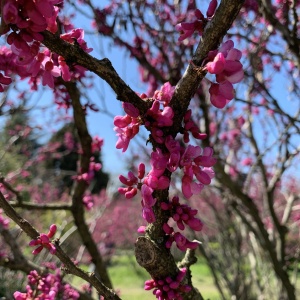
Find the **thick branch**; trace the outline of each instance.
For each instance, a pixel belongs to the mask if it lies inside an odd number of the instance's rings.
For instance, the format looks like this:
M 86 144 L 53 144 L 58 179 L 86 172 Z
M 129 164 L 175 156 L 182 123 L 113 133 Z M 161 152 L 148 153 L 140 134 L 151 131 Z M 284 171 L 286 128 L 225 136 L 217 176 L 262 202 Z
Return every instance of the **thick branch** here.
M 87 187 L 87 183 L 81 180 L 77 182 L 74 190 L 72 194 L 72 206 L 71 210 L 79 233 L 83 242 L 90 254 L 96 270 L 97 275 L 99 275 L 101 280 L 107 287 L 112 288 L 112 283 L 110 279 L 106 268 L 100 253 L 85 221 L 85 208 L 82 200 L 85 191 Z M 65 85 L 72 100 L 72 104 L 74 117 L 75 126 L 76 126 L 82 149 L 82 152 L 80 160 L 80 173 L 87 173 L 89 169 L 91 154 L 91 145 L 92 139 L 88 131 L 84 111 L 80 102 L 80 93 L 75 82 L 66 82 Z
M 206 57 L 209 51 L 216 49 L 237 15 L 242 5 L 243 1 L 231 0 L 224 0 L 221 4 L 216 13 L 214 18 L 205 30 L 201 41 L 193 58 L 193 63 L 189 65 L 182 78 L 177 85 L 171 104 L 175 114 L 174 119 L 174 125 L 168 131 L 175 137 L 180 131 L 182 119 L 187 109 L 191 99 L 194 95 L 200 82 L 206 74 L 202 70 L 195 65 L 201 66 L 201 64 Z M 136 243 L 136 255 L 138 263 L 146 269 L 151 275 L 155 279 L 163 278 L 168 275 L 174 276 L 178 270 L 173 258 L 167 249 L 160 246 L 165 240 L 158 240 L 162 225 L 159 221 L 148 227 L 149 236 L 156 241 L 151 240 L 146 237 L 139 238 Z M 184 299 L 202 299 L 201 295 L 195 288 L 191 292 L 184 295 Z M 163 191 L 160 193 L 155 193 L 159 205 L 162 201 L 166 201 L 168 196 Z M 164 221 L 164 217 L 158 213 L 155 206 L 155 216 L 159 215 L 159 220 Z M 167 268 L 157 268 L 160 266 L 167 266 Z M 156 243 L 160 243 L 159 247 Z
M 106 58 L 99 60 L 93 57 L 84 51 L 76 44 L 73 45 L 64 41 L 57 36 L 47 31 L 43 31 L 44 38 L 43 43 L 52 51 L 64 57 L 67 62 L 73 63 L 84 67 L 88 70 L 94 73 L 107 82 L 110 86 L 116 93 L 118 99 L 124 102 L 129 102 L 136 106 L 139 110 L 142 116 L 146 112 L 150 105 L 145 101 L 144 101 L 122 80 L 113 67 L 110 61 Z
M 177 115 L 174 119 L 175 121 L 172 131 L 177 133 L 179 130 L 181 125 L 181 121 L 187 109 L 191 99 L 198 88 L 200 82 L 206 74 L 205 72 L 199 72 L 195 66 L 200 67 L 210 51 L 217 49 L 220 43 L 232 24 L 239 12 L 244 0 L 223 0 L 220 4 L 213 19 L 206 25 L 203 35 L 194 55 L 192 61 L 187 68 L 182 78 L 178 83 L 172 100 L 171 105 Z

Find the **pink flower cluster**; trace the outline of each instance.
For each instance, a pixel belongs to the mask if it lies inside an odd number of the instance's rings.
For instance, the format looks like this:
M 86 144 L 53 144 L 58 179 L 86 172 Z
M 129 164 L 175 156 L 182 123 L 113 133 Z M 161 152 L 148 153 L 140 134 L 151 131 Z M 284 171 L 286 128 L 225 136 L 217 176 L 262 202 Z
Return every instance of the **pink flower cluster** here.
M 27 300 L 31 299 L 42 300 L 53 300 L 57 299 L 68 300 L 78 300 L 81 295 L 68 284 L 63 283 L 59 268 L 54 274 L 48 273 L 50 274 L 39 275 L 36 270 L 31 271 L 27 277 L 28 279 L 28 283 L 26 287 L 26 292 L 24 293 L 17 291 L 13 295 L 15 300 Z
M 210 61 L 206 65 L 204 69 L 210 73 L 215 74 L 217 83 L 212 83 L 209 91 L 211 98 L 211 103 L 218 108 L 223 108 L 229 101 L 233 99 L 235 94 L 232 84 L 240 82 L 243 78 L 244 74 L 240 61 L 242 53 L 234 47 L 233 41 L 229 40 L 222 45 L 219 50 L 210 51 L 206 61 Z M 195 10 L 196 21 L 189 23 L 180 23 L 175 27 L 181 34 L 178 41 L 181 41 L 192 36 L 195 31 L 197 31 L 201 34 L 208 20 L 212 18 L 215 12 L 217 5 L 217 0 L 211 0 L 209 7 L 206 14 L 208 18 L 204 18 L 203 14 L 199 10 Z
M 9 221 L 9 219 L 3 217 L 2 212 L 3 214 L 3 210 L 1 208 L 0 210 L 0 227 L 1 225 L 4 229 L 8 229 Z
M 217 0 L 211 0 L 211 1 L 207 10 L 206 15 L 207 17 L 205 18 L 201 11 L 197 8 L 194 13 L 196 18 L 197 18 L 195 21 L 191 22 L 184 22 L 180 23 L 175 26 L 175 29 L 180 32 L 180 36 L 178 40 L 178 41 L 182 41 L 189 37 L 190 37 L 195 33 L 193 32 L 197 32 L 201 35 L 205 26 L 210 19 L 214 16 L 215 11 L 217 7 Z
M 122 187 L 118 188 L 119 193 L 124 194 L 127 199 L 130 199 L 134 197 L 137 193 L 137 187 L 134 187 L 138 185 L 138 184 L 142 185 L 139 182 L 139 180 L 142 180 L 145 174 L 145 166 L 142 162 L 138 167 L 138 174 L 137 178 L 130 170 L 128 173 L 128 178 L 122 175 L 119 176 L 119 180 L 125 185 L 128 187 L 124 188 Z
M 164 152 L 159 148 L 152 152 L 150 160 L 151 169 L 145 177 L 145 165 L 140 163 L 137 177 L 130 171 L 127 178 L 122 175 L 118 178 L 126 187 L 119 188 L 119 192 L 129 199 L 133 197 L 137 194 L 137 189 L 141 189 L 143 211 L 142 212 L 143 218 L 149 223 L 155 222 L 155 216 L 152 208 L 155 204 L 156 200 L 153 196 L 154 190 L 160 190 L 167 189 L 170 184 L 170 179 L 165 174 L 166 170 L 173 172 L 180 168 L 185 172 L 182 181 L 182 190 L 185 197 L 189 198 L 194 194 L 198 194 L 205 185 L 209 184 L 214 176 L 214 172 L 211 168 L 216 161 L 212 156 L 213 152 L 211 148 L 206 148 L 203 150 L 198 146 L 189 145 L 186 149 L 170 135 L 165 136 L 162 128 L 172 126 L 174 113 L 172 109 L 169 105 L 175 89 L 168 82 L 162 86 L 161 91 L 156 91 L 154 95 L 154 100 L 151 107 L 147 112 L 143 119 L 145 125 L 151 133 L 151 137 L 159 144 L 164 144 L 167 151 Z M 131 128 L 132 124 L 140 124 L 139 120 L 135 119 L 139 114 L 138 110 L 132 105 L 124 104 L 127 115 L 123 117 L 119 116 L 115 118 L 115 124 L 119 130 L 123 128 Z M 184 141 L 189 142 L 189 131 L 197 139 L 203 139 L 207 135 L 199 133 L 199 129 L 191 119 L 191 112 L 189 109 L 184 118 Z M 126 130 L 124 134 L 118 138 L 117 147 L 122 142 L 123 151 L 127 149 L 129 141 L 134 135 L 126 135 Z M 194 182 L 194 175 L 196 178 L 199 182 Z M 125 135 L 124 139 L 120 138 Z
M 78 72 L 79 67 L 73 67 L 74 70 L 70 71 L 69 67 L 64 59 L 48 50 L 40 51 L 40 42 L 44 39 L 40 32 L 47 30 L 53 33 L 57 33 L 57 25 L 56 21 L 59 10 L 58 5 L 64 1 L 60 0 L 42 0 L 38 1 L 30 0 L 21 0 L 17 1 L 11 0 L 7 0 L 3 6 L 2 13 L 4 21 L 6 25 L 6 33 L 10 28 L 10 24 L 18 27 L 7 36 L 7 43 L 11 45 L 11 49 L 15 57 L 15 63 L 24 68 L 16 69 L 18 75 L 22 77 L 31 77 L 29 82 L 33 89 L 37 89 L 37 85 L 41 76 L 42 84 L 47 85 L 53 89 L 55 84 L 54 78 L 61 76 L 66 81 L 70 81 Z M 71 32 L 61 35 L 61 38 L 70 43 L 74 44 L 75 40 L 85 52 L 89 52 L 93 50 L 87 47 L 84 37 L 84 33 L 82 29 L 73 29 Z M 3 88 L 1 84 L 7 85 L 11 82 L 10 78 L 1 74 L 0 77 L 0 93 Z
M 43 69 L 45 72 L 45 78 L 46 78 L 51 70 L 54 75 L 57 70 L 52 70 L 53 68 L 51 62 L 44 61 L 44 55 L 37 57 L 39 53 L 40 43 L 43 39 L 43 36 L 39 33 L 47 29 L 55 33 L 57 30 L 56 18 L 58 13 L 58 7 L 54 6 L 63 1 L 59 0 L 51 0 L 35 1 L 31 0 L 25 1 L 21 1 L 7 0 L 3 6 L 2 12 L 3 20 L 7 26 L 7 31 L 9 31 L 9 25 L 15 25 L 20 30 L 11 32 L 7 37 L 7 42 L 11 47 L 12 51 L 17 57 L 17 63 L 24 66 L 27 65 L 27 69 L 29 72 L 34 70 L 36 63 L 41 65 L 43 61 Z M 47 80 L 43 77 L 43 81 L 46 82 Z
M 29 246 L 39 246 L 31 253 L 35 255 L 41 252 L 43 248 L 47 248 L 50 252 L 51 254 L 55 254 L 56 250 L 55 246 L 51 243 L 50 239 L 55 235 L 57 228 L 58 227 L 54 224 L 52 224 L 49 229 L 49 232 L 46 234 L 42 233 L 37 239 L 32 240 L 29 244 Z
M 205 69 L 210 73 L 216 75 L 216 83 L 212 83 L 209 92 L 211 97 L 210 100 L 212 104 L 218 108 L 223 108 L 229 101 L 233 99 L 235 94 L 234 91 L 233 84 L 240 82 L 243 78 L 244 74 L 242 65 L 240 61 L 242 54 L 238 49 L 234 48 L 234 44 L 232 40 L 228 40 L 228 41 L 222 44 L 219 50 L 210 51 L 208 57 L 209 62 L 206 64 Z
M 165 139 L 162 129 L 164 127 L 169 127 L 173 125 L 173 118 L 174 114 L 173 109 L 169 106 L 163 106 L 162 110 L 161 108 L 161 104 L 159 100 L 154 100 L 154 101 L 150 109 L 147 111 L 146 120 L 144 124 L 150 131 L 153 138 L 156 142 L 161 144 L 164 143 Z M 163 99 L 163 103 L 167 103 L 164 101 Z
M 174 113 L 171 107 L 168 106 L 174 92 L 174 88 L 169 83 L 165 83 L 162 87 L 160 91 L 156 91 L 154 95 L 154 100 L 152 105 L 144 117 L 145 119 L 144 124 L 150 131 L 152 136 L 156 142 L 160 143 L 164 143 L 163 132 L 160 128 L 165 127 L 172 126 Z M 126 116 L 116 116 L 114 119 L 115 130 L 117 134 L 118 138 L 116 145 L 116 149 L 121 149 L 124 153 L 127 149 L 130 141 L 139 131 L 139 127 L 142 122 L 140 115 L 139 110 L 129 103 L 123 103 L 123 107 L 126 113 Z M 147 96 L 143 94 L 139 96 L 143 99 Z M 164 106 L 161 109 L 161 103 Z
M 161 90 L 159 90 L 155 91 L 153 98 L 156 100 L 161 101 L 164 106 L 168 106 L 171 100 L 175 90 L 175 87 L 173 86 L 168 82 L 166 82 L 161 88 Z
M 120 174 L 119 178 L 122 183 L 128 186 L 127 188 L 119 188 L 118 191 L 123 194 L 125 194 L 126 198 L 131 198 L 137 194 L 137 189 L 136 185 L 141 189 L 142 201 L 142 208 L 143 206 L 142 214 L 144 219 L 149 223 L 153 223 L 155 220 L 155 216 L 152 208 L 156 202 L 156 198 L 153 198 L 153 194 L 154 190 L 159 190 L 166 189 L 170 185 L 170 181 L 168 177 L 163 174 L 166 169 L 168 160 L 166 156 L 162 152 L 158 147 L 157 150 L 151 153 L 150 163 L 152 167 L 148 174 L 144 178 L 145 172 L 145 165 L 141 163 L 138 169 L 138 178 L 131 172 L 128 173 L 128 179 Z M 138 179 L 141 181 L 138 183 Z M 141 182 L 142 178 L 144 180 Z
M 152 164 L 152 169 L 144 179 L 145 173 L 145 166 L 143 163 L 139 164 L 138 171 L 138 176 L 136 177 L 132 172 L 128 172 L 128 178 L 122 175 L 119 176 L 119 180 L 128 187 L 122 187 L 117 190 L 122 194 L 124 194 L 127 199 L 134 197 L 137 193 L 137 188 L 141 189 L 142 199 L 142 214 L 144 219 L 149 223 L 153 223 L 155 220 L 155 216 L 152 208 L 156 202 L 156 199 L 152 196 L 154 189 L 164 189 L 168 187 L 170 182 L 166 176 L 159 176 L 162 174 L 160 170 L 155 168 L 159 168 L 160 166 L 155 164 L 155 159 L 159 155 L 160 151 L 156 152 L 153 152 L 151 156 Z M 140 181 L 144 178 L 143 182 Z
M 22 30 L 22 34 L 25 41 L 26 36 L 32 36 L 37 40 L 42 37 L 37 33 L 44 31 L 46 29 L 54 33 L 57 31 L 56 16 L 57 18 L 58 8 L 54 6 L 62 2 L 62 0 L 42 0 L 38 1 L 30 0 L 7 0 L 3 6 L 2 13 L 3 19 L 6 25 L 15 25 Z
M 114 127 L 114 131 L 116 131 L 118 138 L 118 140 L 116 144 L 116 148 L 118 149 L 122 149 L 122 153 L 126 151 L 129 145 L 130 140 L 139 132 L 140 121 L 138 117 L 139 117 L 139 110 L 129 103 L 123 103 L 123 107 L 127 115 L 123 116 L 116 116 L 114 119 L 114 125 L 117 127 Z
M 133 197 L 137 194 L 137 188 L 141 189 L 143 213 L 144 219 L 149 223 L 155 222 L 155 216 L 152 209 L 157 200 L 153 197 L 154 190 L 160 190 L 168 188 L 170 184 L 170 181 L 168 177 L 163 174 L 167 168 L 170 172 L 173 172 L 179 167 L 183 169 L 184 173 L 182 180 L 182 191 L 185 197 L 189 198 L 194 194 L 199 194 L 205 185 L 209 184 L 214 176 L 214 172 L 211 167 L 215 164 L 216 159 L 212 157 L 213 152 L 211 148 L 205 147 L 203 151 L 199 146 L 193 146 L 189 145 L 186 149 L 180 147 L 179 142 L 168 136 L 166 140 L 166 146 L 170 153 L 165 154 L 158 148 L 151 153 L 150 163 L 151 165 L 151 169 L 145 177 L 145 165 L 141 163 L 138 168 L 138 175 L 137 177 L 130 171 L 127 178 L 121 174 L 119 178 L 122 183 L 127 186 L 118 189 L 119 192 L 129 199 Z M 199 182 L 198 183 L 193 181 L 194 175 Z M 191 220 L 189 224 L 193 224 Z
M 102 147 L 104 143 L 103 139 L 97 136 L 96 135 L 93 139 L 91 148 L 91 152 L 93 153 L 97 152 L 101 152 Z
M 216 158 L 213 157 L 213 149 L 209 147 L 203 149 L 199 146 L 188 145 L 185 150 L 181 157 L 180 162 L 180 166 L 183 170 L 184 174 L 182 178 L 182 192 L 184 196 L 188 199 L 194 194 L 198 194 L 201 192 L 205 185 L 210 185 L 211 181 L 215 174 L 211 167 L 216 163 Z M 194 181 L 194 176 L 198 181 Z
M 201 134 L 199 128 L 192 119 L 191 116 L 192 116 L 192 112 L 190 108 L 186 113 L 183 120 L 184 124 L 183 129 L 184 129 L 183 136 L 183 140 L 185 143 L 189 143 L 190 139 L 189 137 L 189 133 L 191 133 L 194 138 L 197 139 L 202 140 L 206 138 L 208 134 L 202 133 Z
M 94 162 L 94 157 L 91 157 L 89 167 L 89 171 L 85 173 L 80 174 L 76 176 L 73 176 L 73 178 L 79 181 L 84 181 L 88 184 L 90 184 L 93 179 L 95 175 L 95 172 L 99 171 L 102 167 L 101 163 L 98 163 Z
M 185 276 L 187 271 L 185 267 L 179 271 L 179 272 L 175 280 L 170 277 L 164 278 L 166 279 L 162 279 L 154 280 L 156 279 L 147 280 L 145 283 L 144 289 L 146 290 L 150 290 L 154 289 L 153 293 L 156 297 L 159 300 L 181 300 L 183 299 L 182 294 L 191 291 L 191 287 L 188 285 L 181 284 Z
M 173 228 L 166 223 L 163 225 L 163 229 L 167 236 L 168 236 L 165 246 L 166 244 L 166 248 L 171 248 L 173 242 L 175 242 L 178 249 L 184 252 L 188 249 L 196 249 L 198 246 L 198 242 L 193 242 L 188 240 L 184 235 L 179 232 L 175 232 Z
M 71 44 L 74 44 L 76 40 L 76 42 L 85 52 L 89 53 L 94 49 L 86 47 L 88 46 L 84 39 L 84 30 L 82 29 L 72 29 L 71 32 L 70 32 L 63 34 L 60 35 L 61 39 L 62 39 Z
M 197 231 L 201 231 L 203 227 L 203 223 L 199 219 L 195 217 L 198 211 L 193 209 L 187 205 L 179 203 L 179 197 L 175 195 L 170 203 L 162 202 L 160 207 L 164 210 L 169 210 L 172 218 L 176 222 L 177 226 L 181 231 L 185 229 L 184 223 L 189 226 L 192 230 Z M 173 242 L 175 242 L 177 247 L 182 251 L 186 251 L 188 249 L 196 249 L 198 246 L 198 242 L 192 242 L 187 239 L 183 234 L 174 231 L 174 229 L 169 224 L 165 223 L 163 226 L 163 230 L 168 236 L 166 243 L 166 248 L 171 248 Z
M 201 231 L 203 227 L 203 223 L 199 219 L 195 217 L 198 211 L 185 204 L 180 204 L 179 202 L 179 198 L 178 196 L 174 196 L 171 202 L 168 203 L 164 202 L 161 203 L 161 208 L 164 210 L 170 210 L 171 214 L 171 216 L 176 223 L 178 227 L 181 231 L 185 229 L 185 227 L 184 223 L 189 226 L 192 230 L 197 231 Z
M 87 210 L 91 210 L 94 205 L 94 200 L 92 195 L 90 194 L 86 194 L 83 198 L 83 203 L 85 206 Z

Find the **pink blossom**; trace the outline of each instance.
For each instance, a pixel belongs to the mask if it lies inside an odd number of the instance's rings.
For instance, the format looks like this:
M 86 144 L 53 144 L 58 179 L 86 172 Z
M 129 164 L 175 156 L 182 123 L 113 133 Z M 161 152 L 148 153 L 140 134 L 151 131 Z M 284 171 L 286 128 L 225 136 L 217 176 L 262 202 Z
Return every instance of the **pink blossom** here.
M 122 152 L 125 152 L 127 149 L 130 141 L 139 131 L 139 124 L 137 119 L 135 118 L 130 117 L 129 115 L 124 115 L 126 116 L 116 116 L 114 119 L 114 124 L 117 126 L 113 129 L 117 132 L 118 140 L 116 144 L 116 148 L 118 149 L 122 149 Z
M 189 145 L 188 146 L 185 151 L 181 158 L 180 163 L 181 166 L 188 166 L 192 164 L 192 162 L 194 159 L 195 158 L 201 154 L 201 149 L 199 146 L 195 146 Z
M 191 183 L 192 185 L 192 178 L 190 176 L 184 175 L 182 178 L 182 192 L 185 197 L 186 198 L 188 199 L 193 195 L 192 190 Z
M 101 149 L 104 143 L 103 139 L 97 136 L 96 135 L 93 139 L 91 147 L 91 152 L 93 153 L 97 152 L 101 152 Z
M 164 106 L 168 106 L 171 100 L 175 90 L 175 87 L 173 86 L 168 82 L 167 82 L 162 86 L 160 91 L 155 91 L 154 96 L 153 98 L 162 102 Z
M 168 106 L 164 107 L 163 110 L 160 110 L 160 104 L 158 100 L 155 100 L 152 105 L 150 109 L 147 111 L 147 115 L 151 116 L 156 122 L 154 125 L 160 127 L 165 127 L 172 126 L 173 124 L 173 119 L 174 113 L 172 108 Z
M 49 249 L 51 254 L 55 254 L 56 250 L 55 246 L 52 244 L 50 240 L 54 235 L 56 233 L 57 227 L 55 224 L 52 224 L 49 229 L 49 232 L 46 234 L 40 234 L 40 236 L 36 239 L 32 240 L 29 244 L 29 246 L 36 246 L 41 245 L 33 251 L 32 254 L 36 255 L 37 254 L 41 252 L 41 251 L 44 247 L 48 249 Z
M 58 59 L 59 67 L 61 71 L 61 75 L 63 80 L 66 81 L 70 81 L 71 79 L 71 74 L 68 66 L 63 57 L 59 56 Z
M 245 166 L 249 166 L 252 165 L 253 161 L 252 158 L 248 157 L 244 159 L 241 161 L 241 164 Z
M 10 77 L 6 76 L 4 76 L 1 72 L 0 75 L 0 92 L 3 92 L 4 90 L 3 86 L 1 85 L 7 85 L 11 84 L 12 80 Z
M 154 199 L 152 195 L 153 191 L 153 189 L 148 186 L 149 185 L 143 184 L 141 188 L 142 200 L 143 206 L 150 208 L 151 207 L 156 203 L 156 199 Z
M 229 40 L 222 44 L 219 50 L 210 51 L 207 59 L 210 60 L 206 65 L 207 71 L 212 74 L 216 74 L 216 79 L 217 83 L 212 83 L 209 91 L 211 98 L 211 103 L 218 108 L 223 108 L 229 101 L 233 99 L 234 95 L 234 90 L 232 84 L 240 82 L 243 78 L 244 74 L 242 65 L 239 60 L 241 59 L 241 52 L 234 48 L 234 42 Z
M 122 104 L 123 108 L 127 115 L 131 116 L 129 117 L 137 118 L 139 115 L 140 114 L 138 109 L 132 104 L 131 103 L 123 102 Z
M 150 172 L 148 175 L 148 176 L 145 177 L 144 182 L 146 184 L 152 188 L 154 189 L 158 189 L 159 190 L 168 188 L 170 181 L 168 177 L 164 176 L 157 177 Z
M 140 226 L 137 231 L 139 232 L 137 233 L 145 234 L 146 230 L 146 227 L 144 226 Z
M 178 300 L 183 300 L 182 293 L 186 293 L 190 291 L 191 287 L 187 285 L 184 285 L 181 283 L 185 277 L 187 271 L 186 268 L 184 268 L 180 270 L 175 279 L 173 279 L 170 277 L 165 277 L 167 278 L 157 280 L 153 279 L 145 281 L 144 289 L 146 290 L 150 290 L 154 289 L 153 292 L 157 299 L 162 300 L 164 299 L 169 300 L 175 299 Z
M 209 91 L 211 97 L 210 100 L 213 105 L 218 108 L 222 108 L 233 98 L 233 94 L 231 98 L 231 99 L 226 98 L 220 89 L 220 85 L 218 84 L 211 84 Z M 226 94 L 229 94 L 230 92 L 229 88 L 227 91 L 226 89 Z M 233 87 L 232 90 L 232 94 L 233 92 Z
M 156 151 L 151 153 L 151 156 L 150 163 L 152 167 L 152 174 L 156 176 L 156 177 L 160 177 L 164 172 L 166 168 L 168 161 L 168 156 L 164 154 L 161 150 L 162 149 L 157 148 Z
M 70 285 L 63 282 L 63 277 L 59 269 L 56 269 L 54 274 L 52 273 L 46 273 L 40 274 L 35 270 L 30 272 L 27 277 L 28 283 L 26 287 L 26 292 L 24 293 L 17 291 L 14 294 L 14 300 L 33 299 L 40 299 L 54 300 L 58 298 L 65 299 L 73 300 L 77 300 L 80 296 L 78 292 L 72 288 Z M 57 267 L 53 268 L 50 265 L 50 269 L 54 269 Z M 47 263 L 47 269 L 49 266 Z
M 217 7 L 217 0 L 211 0 L 208 8 L 206 14 L 208 18 L 212 18 L 214 14 Z
M 153 211 L 152 208 L 147 207 L 143 207 L 142 214 L 143 218 L 149 223 L 151 223 L 155 222 L 156 219 Z
M 126 116 L 115 116 L 114 119 L 114 125 L 120 128 L 124 128 L 128 126 L 132 121 L 132 118 L 128 115 L 124 115 Z
M 141 163 L 140 163 L 138 167 L 138 178 L 141 179 L 145 176 L 145 164 Z
M 60 35 L 61 38 L 69 43 L 74 44 L 74 40 L 78 41 L 77 42 L 80 46 L 85 52 L 89 53 L 93 50 L 92 48 L 88 48 L 86 43 L 84 40 L 84 30 L 82 29 L 76 28 L 78 29 L 73 29 L 71 32 L 63 34 Z
M 17 5 L 17 3 L 13 3 L 12 1 L 8 1 L 4 4 L 3 9 L 3 18 L 5 23 L 8 24 L 15 24 L 19 22 L 20 18 L 18 12 L 19 8 Z
M 199 219 L 195 218 L 196 214 L 197 214 L 197 210 L 193 209 L 187 205 L 185 204 L 180 204 L 179 202 L 179 198 L 178 196 L 174 196 L 171 202 L 167 203 L 165 202 L 161 203 L 161 208 L 164 210 L 170 210 L 172 218 L 176 222 L 177 226 L 180 230 L 184 230 L 185 229 L 185 225 L 183 224 L 187 224 L 192 230 L 198 231 L 201 231 L 203 227 L 203 224 Z M 165 225 L 164 226 L 164 231 L 168 234 L 170 234 L 174 231 L 170 229 L 171 227 L 167 224 Z
M 61 72 L 58 67 L 54 65 L 53 61 L 47 57 L 42 63 L 42 67 L 44 70 L 44 72 L 42 78 L 42 83 L 44 86 L 47 85 L 51 88 L 53 89 L 54 87 L 54 78 L 52 77 L 59 77 L 61 73 Z
M 197 19 L 193 22 L 187 23 L 189 22 L 184 22 L 180 23 L 175 26 L 175 29 L 180 32 L 180 36 L 178 39 L 178 41 L 182 41 L 186 39 L 187 38 L 192 36 L 194 32 L 198 32 L 201 35 L 203 31 L 204 23 L 203 25 L 204 18 L 203 14 L 198 10 L 195 10 L 195 15 Z
M 223 53 L 218 53 L 215 57 L 213 61 L 208 63 L 207 62 L 206 68 L 209 73 L 214 74 L 218 74 L 222 72 L 224 70 L 225 64 L 226 61 L 224 56 Z

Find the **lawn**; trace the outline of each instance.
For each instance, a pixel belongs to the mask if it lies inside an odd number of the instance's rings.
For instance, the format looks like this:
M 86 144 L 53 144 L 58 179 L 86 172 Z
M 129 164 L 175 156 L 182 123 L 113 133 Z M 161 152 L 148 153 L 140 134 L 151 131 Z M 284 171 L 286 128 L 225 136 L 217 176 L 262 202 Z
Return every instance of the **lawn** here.
M 150 279 L 149 275 L 141 268 L 137 264 L 134 257 L 131 255 L 124 255 L 120 256 L 115 256 L 112 261 L 111 265 L 108 270 L 114 285 L 114 287 L 120 289 L 120 295 L 123 300 L 151 300 L 155 299 L 151 291 L 144 291 L 143 287 L 145 280 Z M 192 266 L 193 282 L 195 287 L 199 288 L 204 298 L 204 299 L 217 300 L 221 299 L 214 285 L 212 277 L 208 268 L 203 262 L 199 261 L 196 265 Z

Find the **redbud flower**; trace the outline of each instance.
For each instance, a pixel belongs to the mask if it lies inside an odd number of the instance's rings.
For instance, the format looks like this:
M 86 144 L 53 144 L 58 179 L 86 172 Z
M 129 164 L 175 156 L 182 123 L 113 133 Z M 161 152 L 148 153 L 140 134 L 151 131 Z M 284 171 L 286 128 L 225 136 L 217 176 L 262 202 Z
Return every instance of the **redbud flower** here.
M 146 226 L 140 226 L 137 231 L 139 232 L 137 233 L 145 234 L 146 230 Z
M 145 165 L 142 163 L 140 163 L 138 167 L 138 178 L 140 179 L 144 178 L 145 174 Z
M 9 224 L 9 219 L 4 218 L 2 215 L 3 210 L 1 208 L 0 210 L 0 225 L 5 229 L 7 229 Z
M 193 35 L 194 32 L 197 31 L 200 33 L 198 34 L 202 34 L 204 25 L 203 22 L 204 21 L 205 21 L 203 14 L 197 9 L 196 11 L 195 9 L 195 15 L 197 19 L 193 22 L 187 23 L 189 22 L 186 22 L 180 23 L 175 26 L 175 29 L 180 32 L 180 36 L 178 39 L 178 41 L 182 41 L 187 38 Z
M 54 89 L 54 78 L 52 77 L 58 77 L 62 74 L 61 73 L 60 69 L 56 66 L 54 64 L 52 60 L 47 57 L 42 63 L 42 68 L 43 66 L 44 72 L 42 78 L 42 83 L 44 86 L 47 85 L 51 88 Z
M 253 161 L 252 158 L 248 157 L 246 158 L 243 160 L 242 160 L 241 164 L 245 166 L 249 166 L 252 165 Z
M 143 206 L 150 208 L 156 203 L 156 199 L 154 199 L 152 195 L 153 191 L 153 189 L 148 186 L 149 185 L 143 184 L 141 188 L 142 200 Z
M 5 23 L 8 24 L 16 24 L 20 19 L 18 11 L 19 9 L 16 3 L 10 2 L 12 1 L 7 1 L 3 7 L 3 18 Z
M 169 104 L 170 102 L 174 93 L 175 89 L 174 85 L 173 87 L 169 82 L 166 82 L 161 88 L 161 90 L 159 90 L 155 91 L 153 98 L 162 102 L 164 106 L 170 105 Z
M 13 80 L 9 77 L 5 76 L 1 73 L 0 74 L 0 92 L 3 92 L 4 90 L 3 85 L 2 87 L 2 83 L 4 85 L 9 85 L 12 81 Z
M 123 104 L 122 105 L 124 110 L 126 114 L 133 118 L 137 118 L 139 115 L 140 114 L 138 109 L 132 104 L 131 103 L 123 102 Z
M 244 74 L 242 65 L 239 60 L 241 59 L 241 52 L 237 49 L 233 48 L 234 44 L 232 40 L 228 40 L 228 41 L 222 44 L 219 50 L 215 50 L 210 52 L 208 56 L 208 60 L 210 60 L 205 67 L 208 72 L 212 74 L 216 74 L 216 79 L 217 83 L 212 83 L 209 92 L 211 96 L 211 103 L 218 108 L 223 108 L 229 101 L 233 99 L 234 95 L 234 90 L 232 84 L 240 82 L 243 78 Z
M 127 185 L 127 187 L 125 188 L 121 188 L 123 187 L 118 188 L 118 192 L 125 195 L 126 198 L 129 199 L 133 198 L 137 193 L 137 188 L 132 186 L 137 185 L 138 181 L 138 179 L 130 170 L 128 173 L 128 178 L 122 175 L 119 176 L 119 180 L 125 185 Z
M 41 245 L 31 253 L 35 255 L 41 252 L 44 247 L 48 249 L 50 249 L 49 250 L 51 254 L 55 254 L 56 250 L 55 246 L 52 244 L 50 240 L 54 235 L 56 233 L 57 227 L 55 224 L 52 224 L 49 229 L 49 232 L 46 234 L 40 234 L 40 236 L 36 239 L 32 240 L 29 244 L 29 246 L 34 246 Z
M 185 227 L 184 223 L 188 225 L 191 229 L 197 231 L 201 231 L 203 227 L 203 223 L 199 219 L 195 218 L 196 215 L 198 211 L 192 208 L 185 204 L 181 204 L 180 205 L 178 196 L 174 196 L 171 202 L 170 203 L 166 203 L 166 202 L 161 203 L 161 208 L 164 210 L 170 210 L 172 218 L 176 222 L 178 227 L 181 231 L 185 229 Z M 170 235 L 173 231 L 169 225 L 165 223 L 163 226 L 164 231 L 168 234 Z
M 206 14 L 208 18 L 212 18 L 214 14 L 217 7 L 217 0 L 211 0 L 211 1 L 207 10 Z
M 154 289 L 153 292 L 157 299 L 162 300 L 182 300 L 183 298 L 181 294 L 184 293 L 191 291 L 191 287 L 187 285 L 184 285 L 181 283 L 185 277 L 187 271 L 185 267 L 179 271 L 179 272 L 175 279 L 170 278 L 172 277 L 167 277 L 163 279 L 153 279 L 145 281 L 144 289 L 149 290 Z
M 61 75 L 64 81 L 70 81 L 71 79 L 71 74 L 69 68 L 69 67 L 65 61 L 65 59 L 61 56 L 59 56 L 58 59 L 59 66 L 61 71 Z
M 208 63 L 207 62 L 206 68 L 209 73 L 214 74 L 218 74 L 222 72 L 224 70 L 225 64 L 226 61 L 224 56 L 223 53 L 218 53 L 215 57 L 213 61 Z
M 156 219 L 155 218 L 154 212 L 153 212 L 152 208 L 144 207 L 143 208 L 142 215 L 145 220 L 149 223 L 153 223 Z

